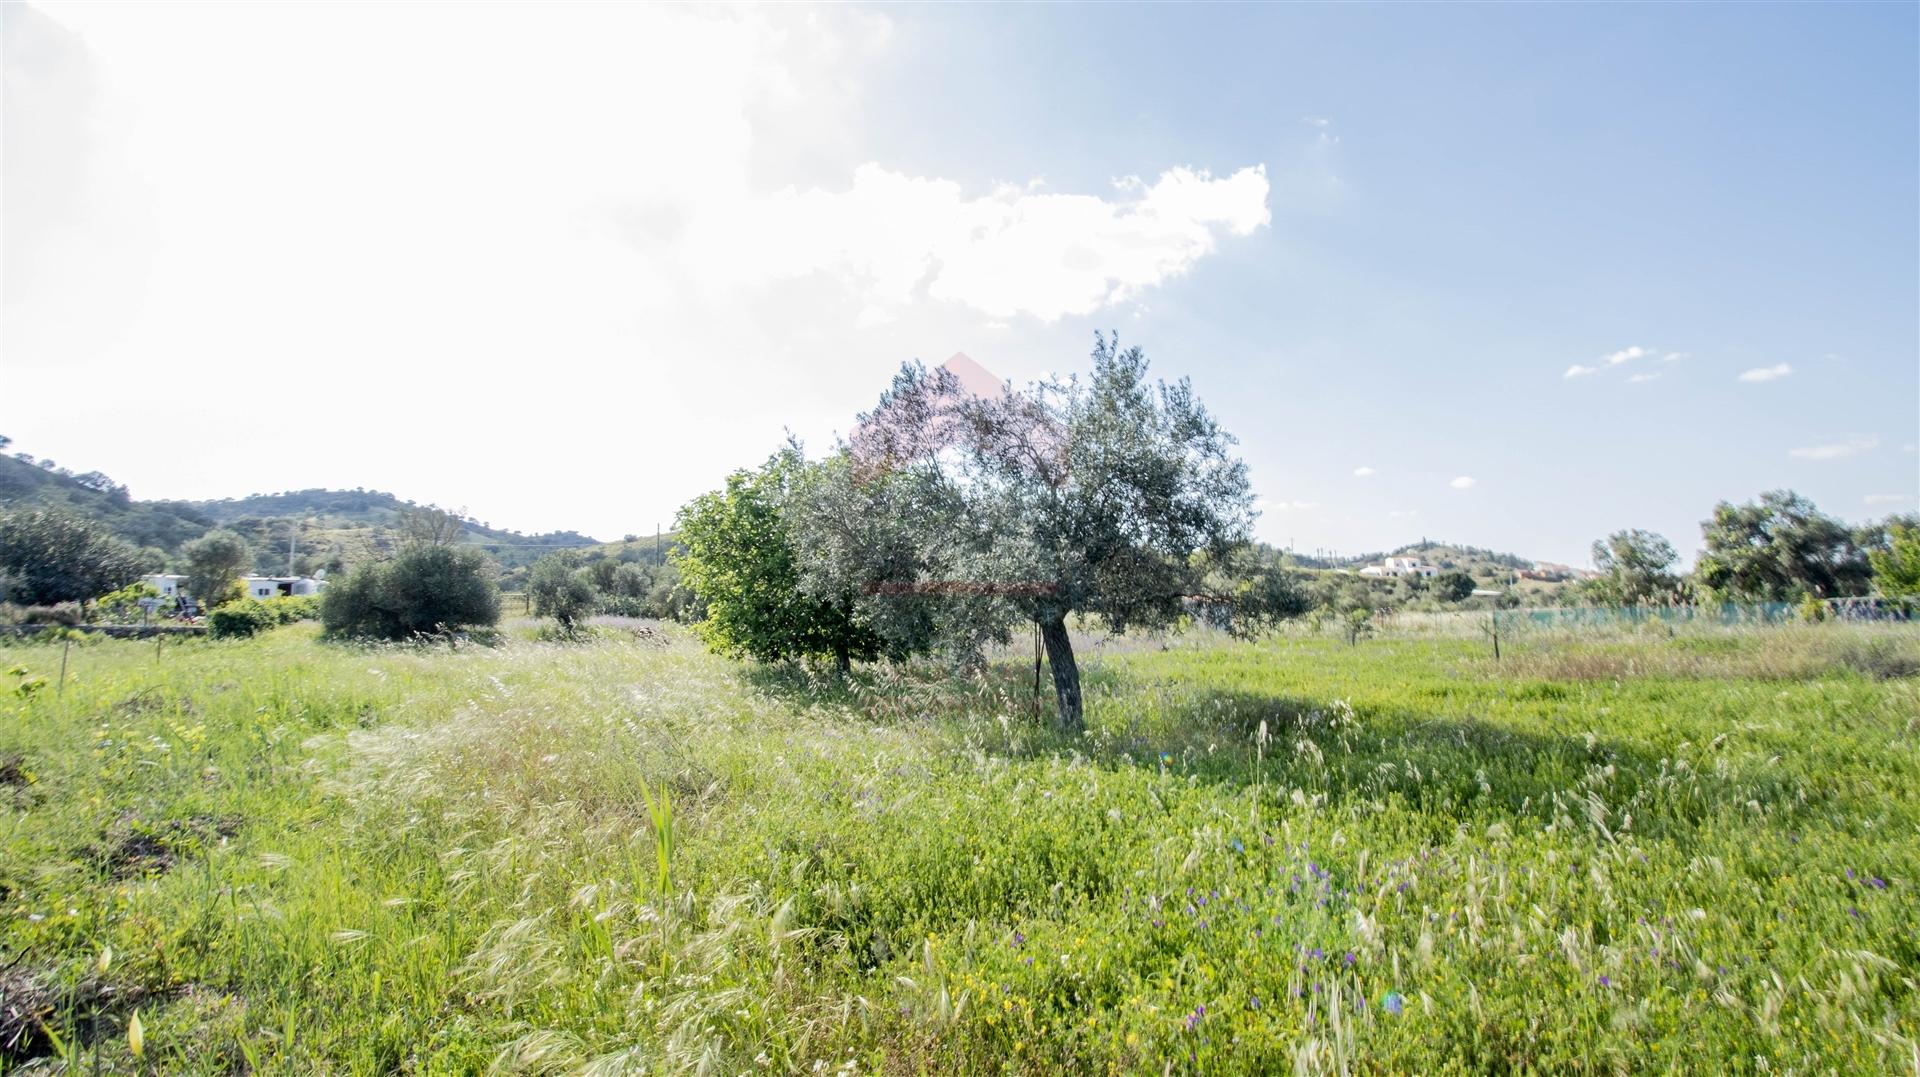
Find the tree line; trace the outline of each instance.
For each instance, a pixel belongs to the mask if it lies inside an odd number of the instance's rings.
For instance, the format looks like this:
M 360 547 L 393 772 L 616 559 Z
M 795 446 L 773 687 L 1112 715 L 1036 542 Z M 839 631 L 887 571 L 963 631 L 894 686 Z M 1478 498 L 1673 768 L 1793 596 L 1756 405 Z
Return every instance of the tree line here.
M 1704 549 L 1690 576 L 1677 571 L 1678 553 L 1664 536 L 1637 528 L 1619 531 L 1593 544 L 1592 557 L 1599 575 L 1577 591 L 1579 599 L 1596 604 L 1626 606 L 1689 604 L 1701 602 L 1802 603 L 1877 594 L 1897 600 L 1920 596 L 1920 517 L 1902 514 L 1854 528 L 1822 512 L 1810 500 L 1790 490 L 1769 491 L 1745 505 L 1721 501 L 1702 525 Z

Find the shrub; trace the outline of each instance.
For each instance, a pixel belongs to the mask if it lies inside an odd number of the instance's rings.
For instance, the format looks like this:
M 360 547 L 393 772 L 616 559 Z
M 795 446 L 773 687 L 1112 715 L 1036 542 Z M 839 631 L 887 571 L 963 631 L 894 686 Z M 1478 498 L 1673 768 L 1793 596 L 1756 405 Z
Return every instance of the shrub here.
M 90 611 L 93 620 L 100 623 L 131 623 L 141 621 L 146 612 L 139 604 L 141 600 L 161 597 L 158 589 L 147 583 L 140 581 L 101 596 L 96 599 Z
M 577 621 L 591 611 L 595 598 L 595 590 L 587 573 L 575 571 L 561 555 L 550 555 L 535 563 L 529 577 L 528 590 L 531 596 L 534 613 L 539 616 L 553 616 L 562 634 L 571 635 L 575 630 Z
M 320 619 L 320 596 L 279 596 L 259 603 L 271 611 L 275 617 L 277 624 L 289 624 Z
M 474 626 L 491 626 L 499 621 L 500 603 L 492 563 L 472 547 L 423 546 L 405 551 L 391 562 L 363 565 L 344 580 L 330 585 L 320 599 L 320 615 L 327 634 L 336 637 L 401 640 Z
M 29 606 L 22 610 L 19 623 L 29 625 L 49 625 L 76 626 L 83 623 L 83 615 L 78 603 L 69 602 L 57 604 Z
M 57 510 L 36 510 L 0 515 L 0 576 L 6 580 L 6 599 L 27 606 L 86 599 L 124 585 L 148 568 L 142 554 L 94 522 Z
M 221 605 L 208 614 L 209 635 L 217 639 L 249 637 L 281 623 L 276 610 L 267 603 L 253 598 L 244 598 Z
M 187 562 L 190 594 L 210 610 L 235 600 L 234 591 L 244 596 L 244 589 L 237 582 L 252 561 L 252 554 L 244 538 L 230 530 L 215 530 L 207 533 L 184 547 L 183 555 Z

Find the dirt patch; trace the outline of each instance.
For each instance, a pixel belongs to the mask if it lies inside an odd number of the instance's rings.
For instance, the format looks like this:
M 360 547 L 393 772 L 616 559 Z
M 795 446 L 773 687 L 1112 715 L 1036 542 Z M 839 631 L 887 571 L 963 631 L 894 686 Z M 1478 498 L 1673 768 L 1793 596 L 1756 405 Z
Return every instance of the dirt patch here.
M 50 978 L 36 968 L 18 966 L 23 956 L 12 967 L 0 968 L 0 1063 L 12 1063 L 38 1056 L 52 1046 L 45 1036 L 44 1022 L 52 1017 L 58 999 Z
M 168 820 L 155 827 L 124 819 L 104 836 L 101 844 L 87 854 L 86 858 L 99 865 L 114 879 L 127 879 L 161 874 L 171 869 L 181 859 L 201 852 L 211 846 L 222 844 L 238 832 L 240 822 L 237 817 L 198 815 L 182 820 Z
M 0 1072 L 22 1063 L 55 1055 L 55 1045 L 50 1028 L 73 1047 L 91 1044 L 97 1036 L 123 1035 L 126 1015 L 155 997 L 167 997 L 178 992 L 153 992 L 139 987 L 113 984 L 91 974 L 70 985 L 62 985 L 47 967 L 26 963 L 27 952 L 20 954 L 9 967 L 0 957 Z
M 32 784 L 33 780 L 25 767 L 25 755 L 15 753 L 0 757 L 0 788 L 24 788 Z

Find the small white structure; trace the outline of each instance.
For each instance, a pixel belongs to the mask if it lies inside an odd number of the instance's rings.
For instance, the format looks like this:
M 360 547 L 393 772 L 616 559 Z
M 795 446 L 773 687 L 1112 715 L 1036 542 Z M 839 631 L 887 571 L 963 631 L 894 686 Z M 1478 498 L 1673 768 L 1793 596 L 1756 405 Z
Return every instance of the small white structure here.
M 157 590 L 161 596 L 168 598 L 187 596 L 187 576 L 182 574 L 154 574 L 142 577 L 142 581 Z
M 304 576 L 245 576 L 241 581 L 250 597 L 263 599 L 284 596 L 309 596 L 319 594 L 324 585 L 324 581 Z
M 1418 557 L 1393 556 L 1386 558 L 1383 564 L 1365 566 L 1360 571 L 1361 575 L 1380 577 L 1418 576 L 1424 578 L 1436 577 L 1440 571 L 1439 567 L 1426 563 Z

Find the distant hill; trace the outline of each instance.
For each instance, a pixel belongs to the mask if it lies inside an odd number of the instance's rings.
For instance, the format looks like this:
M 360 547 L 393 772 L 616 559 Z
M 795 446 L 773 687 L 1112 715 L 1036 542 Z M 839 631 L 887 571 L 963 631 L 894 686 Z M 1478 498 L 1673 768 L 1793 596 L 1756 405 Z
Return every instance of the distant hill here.
M 131 544 L 152 550 L 174 566 L 182 546 L 210 530 L 227 527 L 245 536 L 255 550 L 257 570 L 286 571 L 290 552 L 295 572 L 340 571 L 357 563 L 387 555 L 397 543 L 396 525 L 404 512 L 419 505 L 390 493 L 374 490 L 306 490 L 206 501 L 141 501 L 132 498 L 126 487 L 95 471 L 77 475 L 64 468 L 50 468 L 24 454 L 0 457 L 0 508 L 57 507 L 97 520 Z M 466 517 L 461 542 L 482 547 L 506 570 L 525 565 L 558 548 L 591 549 L 608 545 L 575 530 L 532 534 L 491 527 Z M 625 560 L 651 561 L 652 539 L 627 552 Z
M 1471 546 L 1422 540 L 1389 550 L 1334 558 L 1326 558 L 1297 554 L 1290 555 L 1298 565 L 1308 568 L 1331 570 L 1343 569 L 1354 570 L 1369 564 L 1378 563 L 1390 556 L 1417 556 L 1446 570 L 1460 570 L 1476 576 L 1510 574 L 1519 570 L 1532 568 L 1536 562 L 1518 555 Z

